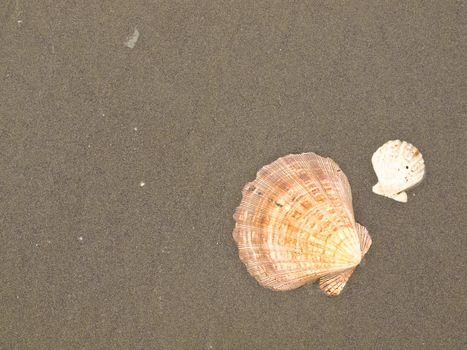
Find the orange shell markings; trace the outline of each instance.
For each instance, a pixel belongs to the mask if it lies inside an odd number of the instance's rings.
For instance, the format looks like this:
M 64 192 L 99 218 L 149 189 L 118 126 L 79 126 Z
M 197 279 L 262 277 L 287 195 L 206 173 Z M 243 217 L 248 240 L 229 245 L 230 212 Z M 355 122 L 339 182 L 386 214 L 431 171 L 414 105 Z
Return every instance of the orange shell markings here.
M 255 180 L 245 185 L 241 202 L 234 215 L 236 223 L 233 236 L 238 246 L 240 258 L 251 275 L 263 286 L 274 290 L 283 291 L 291 290 L 318 279 L 321 290 L 332 297 L 340 294 L 352 273 L 359 264 L 371 245 L 371 239 L 365 227 L 355 222 L 353 211 L 350 185 L 344 173 L 333 160 L 311 153 L 304 153 L 296 155 L 287 155 L 260 169 Z

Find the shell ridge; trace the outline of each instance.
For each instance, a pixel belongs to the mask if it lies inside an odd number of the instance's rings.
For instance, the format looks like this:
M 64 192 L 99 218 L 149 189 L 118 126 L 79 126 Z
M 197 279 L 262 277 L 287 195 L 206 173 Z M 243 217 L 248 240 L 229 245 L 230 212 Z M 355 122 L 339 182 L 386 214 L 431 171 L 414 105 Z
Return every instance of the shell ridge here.
M 329 171 L 334 177 L 339 179 L 341 181 L 331 181 L 332 185 L 335 185 L 335 190 L 338 194 L 338 196 L 346 199 L 340 209 L 345 211 L 347 218 L 352 226 L 356 225 L 355 224 L 355 219 L 353 213 L 352 198 L 350 189 L 350 185 L 347 178 L 340 169 L 331 158 L 326 158 L 333 164 L 329 167 Z M 358 238 L 356 235 L 352 235 L 354 246 L 358 246 Z M 344 182 L 347 187 L 347 190 L 344 186 Z M 340 170 L 339 173 L 336 169 Z
M 309 167 L 300 166 L 300 168 L 292 167 L 290 163 L 286 163 L 287 167 L 290 170 L 286 175 L 305 190 L 315 202 L 315 207 L 321 209 L 321 208 L 316 200 L 313 195 L 306 186 L 303 185 L 299 178 L 295 176 L 295 172 L 292 170 L 304 170 Z M 333 206 L 334 210 L 349 219 L 349 223 L 353 226 L 354 222 L 350 221 L 352 218 L 348 218 L 346 214 L 342 213 L 342 207 L 336 206 L 333 199 L 331 199 L 329 194 L 326 189 L 318 178 L 314 177 L 317 181 L 313 181 L 320 186 L 320 193 L 324 195 Z M 359 250 L 359 243 L 357 235 L 350 235 L 352 243 L 346 241 L 344 244 L 348 248 L 347 253 L 352 256 L 354 252 L 355 253 L 357 246 Z M 322 168 L 326 166 L 322 160 L 322 157 L 317 156 L 313 154 L 314 161 L 317 158 L 319 164 Z M 330 215 L 329 210 L 320 210 L 320 213 L 325 217 Z M 332 225 L 337 231 L 341 226 L 333 222 L 332 221 Z M 341 221 L 339 215 L 335 215 L 337 221 Z M 297 155 L 297 158 L 306 154 Z M 312 169 L 309 170 L 312 172 Z M 345 226 L 345 223 L 342 224 Z M 298 162 L 299 164 L 302 162 Z
M 340 275 L 344 272 L 351 269 L 352 273 L 355 268 L 354 266 L 343 266 L 345 267 L 341 267 L 332 269 L 326 269 L 328 270 L 322 269 L 321 271 L 310 273 L 309 275 L 305 275 L 302 277 L 297 277 L 290 280 L 280 285 L 279 286 L 279 287 L 283 287 L 285 285 L 289 283 L 293 284 L 304 279 L 308 279 L 306 283 L 317 280 L 326 276 L 331 275 Z M 301 286 L 304 283 L 300 283 Z M 350 277 L 351 273 L 349 276 Z
M 305 243 L 304 247 L 309 248 L 309 247 L 316 248 L 320 249 L 324 251 L 326 243 L 326 240 L 319 240 L 319 237 L 314 240 L 310 241 L 300 237 L 292 237 L 297 239 L 295 241 Z M 305 254 L 309 253 L 309 249 L 303 249 L 303 246 L 300 250 L 296 247 L 290 247 L 282 245 L 278 245 L 274 248 L 277 249 L 280 247 L 285 251 L 289 251 L 293 253 L 299 254 Z M 237 241 L 238 246 L 239 244 L 239 249 L 248 249 L 249 247 L 254 248 L 265 248 L 265 242 L 262 242 L 255 245 L 250 242 L 244 243 Z M 344 253 L 340 255 L 346 256 L 348 255 L 346 250 L 341 249 L 337 247 L 336 252 Z M 354 260 L 348 259 L 339 259 L 345 261 L 352 261 Z M 245 232 L 250 238 L 252 234 L 248 234 L 248 232 Z M 310 251 L 313 252 L 313 250 Z
M 312 209 L 318 210 L 321 214 L 325 215 L 329 215 L 328 211 L 323 210 L 323 206 L 316 200 L 314 195 L 310 191 L 300 180 L 300 179 L 295 176 L 293 170 L 297 170 L 298 169 L 291 168 L 289 163 L 284 163 L 285 167 L 288 171 L 282 171 L 283 175 L 289 179 L 293 181 L 293 183 L 297 185 L 299 187 L 312 199 L 313 203 L 313 208 L 309 210 L 312 211 Z M 320 183 L 318 183 L 320 187 L 321 191 L 319 192 L 324 193 L 324 189 L 322 187 Z M 337 225 L 334 226 L 337 228 Z
M 283 254 L 287 253 L 290 254 L 296 254 L 299 256 L 295 256 L 293 262 L 296 263 L 326 264 L 338 267 L 345 266 L 349 266 L 356 263 L 354 260 L 342 258 L 337 258 L 336 256 L 332 256 L 332 261 L 328 261 L 331 257 L 324 257 L 319 256 L 314 258 L 311 258 L 304 254 L 297 253 L 297 251 L 292 248 L 281 246 L 276 245 L 268 248 L 274 248 L 275 252 L 279 252 Z M 244 251 L 243 255 L 248 255 L 248 250 L 252 248 L 257 248 L 260 250 L 266 248 L 266 245 L 249 245 L 243 247 L 239 246 L 239 250 Z M 264 255 L 255 252 L 255 263 L 260 261 L 264 263 L 267 258 L 269 258 L 269 255 Z M 275 259 L 273 263 L 285 262 L 290 261 L 290 255 L 283 260 Z
M 372 239 L 367 230 L 364 226 L 358 223 L 356 223 L 357 234 L 359 235 L 360 245 L 361 247 L 362 257 L 366 254 L 370 247 L 372 243 Z
M 338 269 L 342 269 L 347 268 L 351 266 L 355 266 L 354 261 L 343 260 L 339 260 L 331 262 L 325 262 L 317 260 L 307 260 L 310 258 L 305 258 L 303 259 L 294 259 L 293 264 L 319 264 L 319 265 L 327 268 L 326 272 L 331 268 Z M 250 264 L 250 266 L 262 265 L 263 266 L 269 264 L 281 264 L 290 263 L 290 259 L 287 259 L 270 261 L 268 257 L 262 259 L 255 259 L 255 263 Z
M 269 226 L 270 229 L 277 229 L 283 234 L 287 233 L 292 233 L 293 237 L 299 242 L 302 242 L 306 245 L 310 244 L 309 239 L 305 238 L 303 233 L 307 233 L 314 236 L 314 232 L 310 231 L 308 227 L 304 226 L 300 226 L 293 224 L 290 221 L 287 228 L 281 227 L 273 224 L 274 222 L 269 221 L 265 224 L 263 224 L 250 220 L 241 219 L 237 216 L 238 222 L 238 229 L 242 229 L 247 230 L 251 227 L 255 227 L 259 230 L 267 230 Z M 286 217 L 284 214 L 280 219 L 284 220 Z M 322 244 L 326 241 L 321 240 Z M 318 237 L 313 237 L 317 240 L 318 240 Z M 316 244 L 320 243 L 315 241 Z M 265 232 L 269 234 L 271 232 Z M 288 231 L 285 229 L 289 229 Z
M 338 273 L 330 274 L 322 277 L 319 284 L 321 290 L 330 296 L 338 296 L 345 286 L 350 277 L 354 273 L 355 267 L 344 270 Z
M 319 157 L 318 161 L 323 169 L 327 171 L 322 173 L 325 178 L 327 174 L 330 180 L 330 187 L 336 194 L 335 198 L 331 198 L 329 192 L 319 178 L 317 179 L 324 193 L 332 204 L 335 210 L 337 210 L 343 214 L 348 220 L 350 225 L 354 226 L 355 222 L 353 212 L 352 199 L 350 185 L 347 178 L 338 165 L 330 158 L 323 158 Z M 359 244 L 357 235 L 351 235 L 353 242 L 353 248 L 357 247 Z M 337 197 L 343 199 L 343 206 L 335 202 Z
M 316 182 L 320 187 L 321 191 L 329 200 L 335 210 L 344 211 L 347 215 L 347 219 L 353 224 L 354 220 L 352 204 L 352 199 L 349 182 L 337 164 L 331 158 L 323 158 L 318 156 L 316 160 L 318 163 L 318 169 L 310 168 L 310 159 L 305 159 L 300 163 L 311 172 L 314 172 L 322 170 L 327 170 L 322 172 L 322 177 L 328 176 L 330 180 L 330 188 L 337 194 L 331 199 L 329 191 L 320 179 L 316 176 Z M 346 205 L 340 205 L 336 203 L 336 197 L 339 197 Z M 302 156 L 308 155 L 306 152 Z
M 309 194 L 310 198 L 312 198 L 314 203 L 315 204 L 313 208 L 323 209 L 323 205 L 317 201 L 313 193 L 310 192 L 308 188 L 301 183 L 300 179 L 293 175 L 294 171 L 291 171 L 290 177 Z M 332 204 L 334 209 L 341 210 L 341 208 L 335 206 L 334 201 L 330 197 L 328 193 L 321 182 L 317 177 L 314 177 L 313 182 L 314 184 L 319 186 L 320 191 L 319 192 L 326 197 L 331 204 Z M 310 169 L 306 161 L 301 161 L 303 162 L 297 161 L 302 167 L 298 168 L 287 167 L 291 170 L 310 170 L 310 172 L 313 172 L 313 169 Z M 319 210 L 320 213 L 324 215 L 330 215 L 329 211 L 325 210 Z M 318 158 L 318 162 L 321 162 L 321 157 L 317 156 L 313 152 L 313 155 Z M 334 227 L 338 228 L 338 225 L 334 225 Z M 322 162 L 321 165 L 325 165 Z M 298 156 L 305 155 L 303 154 Z
M 294 289 L 305 284 L 318 279 L 328 274 L 329 270 L 324 269 L 320 271 L 314 271 L 307 274 L 300 271 L 296 272 L 293 278 L 286 279 L 286 280 L 276 284 L 275 282 L 279 282 L 276 277 L 282 277 L 285 275 L 289 275 L 294 274 L 289 271 L 286 271 L 283 273 L 272 276 L 268 276 L 263 280 L 259 283 L 266 287 L 277 290 L 287 290 Z M 347 266 L 342 268 L 334 269 L 332 273 L 335 273 L 347 269 Z M 272 286 L 273 283 L 276 286 Z
M 305 243 L 305 246 L 309 245 L 310 243 L 314 243 L 315 245 L 313 246 L 322 249 L 324 249 L 324 245 L 325 241 L 323 240 L 320 241 L 324 244 L 318 245 L 320 243 L 315 241 L 311 242 L 310 242 L 303 238 L 298 237 L 295 239 L 299 242 L 301 242 Z M 254 246 L 250 243 L 247 244 L 253 248 L 264 248 L 264 244 L 266 243 L 261 243 Z M 297 253 L 297 248 L 291 248 L 288 248 L 289 251 Z M 239 245 L 239 248 L 244 249 L 248 248 L 246 247 L 240 247 Z M 240 246 L 241 243 L 237 241 L 237 242 Z M 286 246 L 281 246 L 284 247 L 288 247 Z
M 282 173 L 288 177 L 291 170 L 310 170 L 311 173 L 316 172 L 316 169 L 310 167 L 311 160 L 315 162 L 318 161 L 320 165 L 328 166 L 323 161 L 324 158 L 319 156 L 314 153 L 310 152 L 309 153 L 295 154 L 278 158 L 275 162 L 262 167 L 257 173 L 257 177 L 261 178 L 265 176 L 265 172 L 269 170 L 274 168 L 280 161 L 284 166 L 283 168 L 289 170 L 286 172 L 282 170 Z M 328 198 L 330 198 L 326 190 L 323 186 L 321 182 L 315 177 L 314 183 L 320 186 L 320 193 L 324 194 Z M 302 166 L 298 169 L 290 166 L 292 163 L 287 162 L 288 157 L 294 160 Z M 309 192 L 308 188 L 302 186 L 303 189 L 316 201 L 313 194 Z M 347 199 L 348 195 L 351 191 L 342 191 L 343 196 L 342 197 Z M 293 177 L 294 181 L 299 185 L 301 185 L 300 179 Z M 314 157 L 312 159 L 302 159 L 306 156 Z M 327 160 L 335 164 L 330 158 L 325 158 Z M 254 182 L 246 184 L 245 188 L 252 184 Z M 353 221 L 353 215 L 350 215 L 349 219 Z M 342 209 L 339 205 L 336 209 Z M 344 174 L 343 178 L 347 180 Z M 337 169 L 339 167 L 336 165 Z M 328 214 L 327 212 L 323 214 Z

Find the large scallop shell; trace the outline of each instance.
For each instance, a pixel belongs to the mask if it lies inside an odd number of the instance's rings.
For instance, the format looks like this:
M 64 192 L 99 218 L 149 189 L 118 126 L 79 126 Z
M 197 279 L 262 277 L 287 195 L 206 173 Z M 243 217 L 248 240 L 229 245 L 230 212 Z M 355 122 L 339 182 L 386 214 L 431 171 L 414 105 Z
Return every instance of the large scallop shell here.
M 240 258 L 251 275 L 256 278 L 260 285 L 275 290 L 285 291 L 297 288 L 311 281 L 320 279 L 320 287 L 327 295 L 339 295 L 350 276 L 371 245 L 371 239 L 364 227 L 355 222 L 352 205 L 351 189 L 346 176 L 333 160 L 321 157 L 313 153 L 285 156 L 262 168 L 254 181 L 245 185 L 242 200 L 234 216 L 236 223 L 233 236 L 238 245 Z
M 372 156 L 372 162 L 374 170 L 378 178 L 378 183 L 373 186 L 373 192 L 393 199 L 400 202 L 407 202 L 407 195 L 405 191 L 419 183 L 423 179 L 425 171 L 425 166 L 423 158 L 418 149 L 413 145 L 407 142 L 398 140 L 393 140 L 387 142 L 379 148 Z

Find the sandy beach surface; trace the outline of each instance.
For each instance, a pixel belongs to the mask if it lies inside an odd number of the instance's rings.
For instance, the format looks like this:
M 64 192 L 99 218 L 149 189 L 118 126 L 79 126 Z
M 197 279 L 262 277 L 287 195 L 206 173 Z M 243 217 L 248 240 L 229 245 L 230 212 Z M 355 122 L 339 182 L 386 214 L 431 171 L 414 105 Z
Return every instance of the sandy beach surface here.
M 0 9 L 0 349 L 376 349 L 465 349 L 466 225 L 466 45 L 464 33 L 465 7 L 460 1 L 419 2 L 329 1 L 43 1 L 3 0 Z M 283 155 L 311 151 L 336 160 L 351 181 L 356 220 L 367 227 L 374 241 L 370 250 L 339 298 L 327 298 L 314 283 L 284 294 L 261 288 L 241 264 L 232 235 L 233 215 L 245 183 L 254 179 L 257 169 Z M 399 203 L 371 193 L 376 180 L 370 161 L 372 153 L 390 139 L 403 139 L 416 145 L 423 154 L 428 171 L 424 182 L 409 193 L 408 204 Z

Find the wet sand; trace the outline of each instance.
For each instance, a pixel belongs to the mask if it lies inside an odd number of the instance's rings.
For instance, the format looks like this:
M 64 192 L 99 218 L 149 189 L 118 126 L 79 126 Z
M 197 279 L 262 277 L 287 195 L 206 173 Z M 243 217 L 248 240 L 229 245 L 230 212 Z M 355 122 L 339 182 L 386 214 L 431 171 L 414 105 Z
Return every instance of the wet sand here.
M 200 1 L 123 1 L 33 2 L 7 0 L 0 3 L 0 349 L 461 349 L 465 344 L 465 175 L 466 171 L 465 44 L 461 36 L 465 11 L 460 2 L 445 1 L 434 4 L 398 2 L 375 4 L 371 1 L 332 2 Z M 372 247 L 339 298 L 327 298 L 314 283 L 285 294 L 260 288 L 240 261 L 231 235 L 234 225 L 232 215 L 241 198 L 241 190 L 260 167 L 285 154 L 312 151 L 335 160 L 350 179 L 356 220 L 367 227 L 373 239 Z M 371 193 L 376 179 L 370 164 L 371 154 L 385 141 L 398 138 L 414 143 L 422 152 L 428 169 L 425 181 L 410 193 L 407 205 Z

